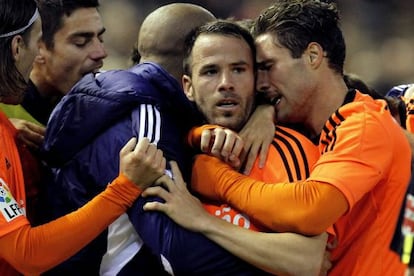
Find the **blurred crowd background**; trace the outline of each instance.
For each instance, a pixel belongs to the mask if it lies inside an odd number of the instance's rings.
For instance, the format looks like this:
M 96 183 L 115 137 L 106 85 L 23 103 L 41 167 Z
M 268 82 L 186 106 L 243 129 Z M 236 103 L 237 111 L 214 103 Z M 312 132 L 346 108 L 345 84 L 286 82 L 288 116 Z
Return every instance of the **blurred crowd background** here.
M 347 54 L 345 66 L 346 72 L 357 74 L 369 85 L 379 92 L 384 94 L 394 85 L 414 82 L 414 6 L 412 0 L 336 0 L 341 13 L 341 24 L 347 45 Z M 107 30 L 104 36 L 105 44 L 109 54 L 103 69 L 127 68 L 131 65 L 130 58 L 132 49 L 136 42 L 141 22 L 152 10 L 169 3 L 182 2 L 199 4 L 211 11 L 219 18 L 225 18 L 232 17 L 237 19 L 254 18 L 259 14 L 261 10 L 271 4 L 273 0 L 216 0 L 182 1 L 146 0 L 100 0 L 101 5 L 100 10 Z

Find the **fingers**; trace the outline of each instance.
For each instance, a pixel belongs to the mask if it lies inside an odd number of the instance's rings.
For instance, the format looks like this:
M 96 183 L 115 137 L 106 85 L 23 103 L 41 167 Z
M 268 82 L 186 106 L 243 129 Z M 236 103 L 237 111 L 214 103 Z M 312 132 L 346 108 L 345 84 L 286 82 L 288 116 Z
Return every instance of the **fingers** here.
M 165 204 L 161 203 L 157 201 L 151 201 L 153 202 L 148 202 L 144 204 L 143 209 L 145 211 L 158 211 L 166 213 L 166 208 Z M 148 189 L 150 189 L 149 187 Z
M 154 184 L 158 186 L 162 186 L 166 188 L 166 189 L 170 191 L 174 189 L 174 182 L 172 178 L 171 180 L 171 177 L 165 174 L 164 174 L 155 181 Z
M 252 168 L 253 168 L 255 160 L 256 160 L 257 152 L 256 150 L 252 149 L 250 149 L 249 154 L 248 152 L 247 158 L 244 169 L 243 174 L 248 175 L 250 174 Z
M 202 151 L 210 154 L 221 159 L 232 166 L 236 168 L 240 166 L 241 162 L 239 157 L 243 149 L 243 141 L 241 137 L 235 132 L 229 129 L 225 128 L 216 128 L 202 131 L 201 140 L 201 147 Z
M 38 134 L 38 135 L 43 137 L 44 136 L 46 132 L 46 128 L 42 126 L 29 122 L 27 122 L 27 126 L 31 131 L 32 132 Z
M 237 138 L 232 149 L 230 156 L 229 155 L 230 160 L 235 160 L 233 159 L 238 158 L 238 160 L 240 155 L 241 155 L 243 148 L 244 144 L 243 140 L 239 137 L 237 137 Z
M 212 131 L 210 130 L 203 130 L 201 136 L 200 148 L 202 152 L 207 153 L 209 153 L 212 145 Z
M 131 138 L 121 150 L 120 153 L 120 173 L 122 173 L 143 190 L 153 184 L 155 180 L 156 180 L 164 174 L 165 170 L 166 161 L 161 150 L 157 149 L 156 145 L 150 143 L 148 138 L 143 138 L 138 141 L 138 144 L 136 138 Z
M 151 186 L 144 190 L 142 194 L 143 197 L 154 196 L 161 198 L 167 201 L 169 198 L 168 199 L 169 193 L 169 191 L 160 186 Z
M 229 157 L 230 153 L 231 153 L 236 142 L 236 140 L 240 139 L 236 133 L 228 129 L 219 128 L 215 128 L 217 129 L 214 129 L 214 142 L 212 147 L 211 152 L 214 156 L 220 157 L 225 159 Z
M 17 134 L 18 139 L 31 148 L 36 149 L 38 149 L 43 142 L 44 140 L 45 131 L 45 127 L 36 124 L 25 120 L 13 118 L 9 119 L 13 125 L 14 125 L 18 132 L 18 136 Z
M 129 153 L 133 151 L 135 148 L 137 142 L 137 138 L 136 137 L 132 137 L 121 150 L 120 153 L 121 156 L 124 156 Z
M 143 191 L 142 196 L 145 197 L 153 196 L 154 197 L 158 197 L 164 200 L 164 201 L 168 201 L 170 194 L 169 192 L 160 186 L 152 186 L 154 187 L 149 187 Z M 143 207 L 144 212 L 145 211 L 157 211 L 166 212 L 167 210 L 166 211 L 167 206 L 163 203 L 158 201 L 149 201 L 151 202 L 146 202 Z
M 166 165 L 166 160 L 163 154 L 162 150 L 158 149 L 155 145 L 150 143 L 147 137 L 139 141 L 136 148 L 138 154 L 143 155 L 145 155 L 148 160 L 152 160 L 154 167 L 159 167 L 165 169 Z
M 266 162 L 269 149 L 271 142 L 269 143 L 265 143 L 265 141 L 261 147 L 259 157 L 259 168 L 264 168 Z
M 187 189 L 186 183 L 184 181 L 180 170 L 178 166 L 177 162 L 174 161 L 170 161 L 170 164 L 174 178 L 174 182 L 176 187 L 179 189 Z
M 265 165 L 267 157 L 270 144 L 264 141 L 263 140 L 262 144 L 254 143 L 251 146 L 247 154 L 247 159 L 245 165 L 244 171 L 242 172 L 246 175 L 249 175 L 252 169 L 257 158 L 258 156 L 259 160 L 259 168 L 263 168 Z
M 178 189 L 187 189 L 186 183 L 183 179 L 182 175 L 177 163 L 174 161 L 170 161 L 171 171 L 172 171 L 173 179 L 171 179 L 171 177 L 167 175 L 163 175 L 163 176 L 156 180 L 154 184 L 161 186 L 164 186 L 168 191 L 172 192 Z
M 39 148 L 43 141 L 42 137 L 30 137 L 30 134 L 26 133 L 28 134 L 19 133 L 17 136 L 18 139 L 25 145 L 32 149 L 36 150 Z

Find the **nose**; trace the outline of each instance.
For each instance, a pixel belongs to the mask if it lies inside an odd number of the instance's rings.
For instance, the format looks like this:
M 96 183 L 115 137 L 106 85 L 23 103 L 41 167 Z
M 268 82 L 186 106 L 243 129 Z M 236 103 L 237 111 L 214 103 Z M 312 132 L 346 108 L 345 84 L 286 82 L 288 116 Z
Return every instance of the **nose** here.
M 225 71 L 223 71 L 220 76 L 219 89 L 220 90 L 230 90 L 234 88 L 233 79 L 231 72 Z
M 98 39 L 97 39 L 94 44 L 93 48 L 90 55 L 91 59 L 96 60 L 98 60 L 103 59 L 107 57 L 107 53 L 104 46 L 104 43 Z
M 256 87 L 257 91 L 264 92 L 266 92 L 269 88 L 270 87 L 268 74 L 266 71 L 258 70 L 257 74 Z

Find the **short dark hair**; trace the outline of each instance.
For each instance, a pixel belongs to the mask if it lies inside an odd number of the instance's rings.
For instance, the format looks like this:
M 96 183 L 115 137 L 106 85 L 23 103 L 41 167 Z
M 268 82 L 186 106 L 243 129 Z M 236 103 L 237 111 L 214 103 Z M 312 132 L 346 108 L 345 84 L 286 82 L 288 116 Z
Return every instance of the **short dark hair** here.
M 329 60 L 329 66 L 338 73 L 343 74 L 343 69 L 345 57 L 345 43 L 342 32 L 339 26 L 340 15 L 335 3 L 329 3 L 317 0 L 278 0 L 271 6 L 263 11 L 255 21 L 252 31 L 253 36 L 256 37 L 265 33 L 270 33 L 275 35 L 280 43 L 290 51 L 293 58 L 298 58 L 303 54 L 309 43 L 314 42 L 319 43 L 326 53 Z
M 196 28 L 189 33 L 185 40 L 184 47 L 184 56 L 183 65 L 184 73 L 191 76 L 191 56 L 192 52 L 195 42 L 200 35 L 205 34 L 218 34 L 227 36 L 231 36 L 243 39 L 249 46 L 252 52 L 253 63 L 255 63 L 256 50 L 254 40 L 252 36 L 248 30 L 240 25 L 236 22 L 232 20 L 226 20 L 220 19 L 205 24 L 201 26 Z
M 37 6 L 35 0 L 0 0 L 0 34 L 5 34 L 19 29 L 27 25 L 30 20 L 34 15 Z M 0 38 L 0 95 L 7 93 L 13 93 L 17 91 L 20 91 L 26 87 L 26 82 L 24 78 L 18 70 L 15 64 L 15 61 L 12 55 L 11 43 L 14 35 L 9 36 Z M 22 37 L 24 42 L 28 44 L 30 40 L 30 35 L 33 25 L 19 33 Z
M 48 49 L 53 49 L 54 45 L 54 35 L 62 28 L 63 24 L 63 20 L 64 16 L 69 16 L 76 10 L 82 8 L 98 8 L 99 4 L 98 0 L 38 0 L 39 11 L 42 19 L 42 39 Z

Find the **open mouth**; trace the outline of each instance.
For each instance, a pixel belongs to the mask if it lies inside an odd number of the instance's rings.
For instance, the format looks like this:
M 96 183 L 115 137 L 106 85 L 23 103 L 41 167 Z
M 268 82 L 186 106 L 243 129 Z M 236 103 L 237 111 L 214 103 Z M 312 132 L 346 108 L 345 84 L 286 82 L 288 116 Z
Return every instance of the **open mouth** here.
M 217 107 L 230 108 L 235 106 L 238 105 L 237 101 L 228 99 L 220 101 L 216 104 Z

